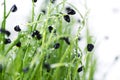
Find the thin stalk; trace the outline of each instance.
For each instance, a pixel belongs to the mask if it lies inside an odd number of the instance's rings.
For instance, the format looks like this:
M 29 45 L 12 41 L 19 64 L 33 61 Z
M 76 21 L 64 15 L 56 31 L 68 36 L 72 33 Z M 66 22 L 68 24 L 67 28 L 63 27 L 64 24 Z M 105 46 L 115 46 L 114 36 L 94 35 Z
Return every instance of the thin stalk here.
M 38 66 L 37 64 L 33 72 L 32 73 L 31 78 L 30 76 L 29 80 L 33 80 L 35 74 L 40 67 L 40 77 L 39 75 L 40 79 L 41 80 L 42 80 L 42 67 L 43 61 L 45 54 L 46 53 L 41 53 L 39 60 L 40 58 L 39 62 Z M 38 52 L 38 54 L 39 54 L 39 53 Z
M 44 28 L 43 35 L 42 44 L 42 48 L 46 47 L 45 46 L 46 36 L 47 35 L 46 32 L 47 27 L 50 14 L 51 6 L 51 2 L 48 6 L 47 19 L 45 23 L 44 24 Z
M 6 22 L 6 0 L 4 0 L 4 18 L 2 24 L 2 29 L 5 30 Z
M 4 31 L 5 30 L 6 24 L 6 0 L 4 0 L 4 12 L 3 13 L 4 15 L 1 27 Z M 5 34 L 0 34 L 0 39 L 2 40 L 0 40 L 2 43 L 0 47 L 0 51 L 4 52 L 4 47 L 5 45 L 4 44 Z
M 61 63 L 62 63 L 67 55 L 68 54 L 70 53 L 72 46 L 71 44 L 70 46 L 68 46 L 63 56 L 61 57 L 60 62 Z M 59 68 L 58 68 L 54 71 L 53 78 L 58 78 L 59 77 L 58 72 L 59 72 Z
M 34 1 L 32 0 L 32 22 L 34 22 Z M 34 30 L 33 29 L 33 24 L 30 28 L 30 31 Z
M 32 2 L 32 23 L 34 20 L 34 2 Z
M 6 56 L 8 52 L 12 49 L 14 45 L 18 42 L 21 37 L 22 36 L 18 36 L 18 37 L 8 48 L 4 53 L 5 57 Z
M 41 12 L 38 16 L 37 20 L 38 22 L 41 17 Z M 35 30 L 38 24 L 37 22 L 34 27 L 33 32 Z
M 9 11 L 6 16 L 5 19 L 7 19 L 11 12 L 12 11 Z

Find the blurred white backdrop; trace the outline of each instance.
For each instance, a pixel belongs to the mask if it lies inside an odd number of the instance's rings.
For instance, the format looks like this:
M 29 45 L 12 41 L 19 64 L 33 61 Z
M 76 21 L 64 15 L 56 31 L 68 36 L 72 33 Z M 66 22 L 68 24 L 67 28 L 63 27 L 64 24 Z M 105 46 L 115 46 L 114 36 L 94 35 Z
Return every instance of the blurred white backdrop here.
M 120 35 L 119 37 L 120 31 L 120 21 L 119 23 L 120 19 L 120 0 L 88 0 L 88 3 L 89 7 L 91 10 L 89 21 L 90 28 L 94 36 L 95 34 L 97 42 L 98 45 L 96 46 L 98 46 L 96 51 L 98 59 L 98 69 L 99 75 L 97 75 L 97 80 L 104 80 L 102 79 L 109 80 L 120 80 L 120 73 L 119 75 L 120 69 L 120 59 L 116 60 L 118 61 L 112 62 L 114 61 L 116 56 L 120 57 L 120 47 L 119 49 L 120 41 Z M 105 73 L 107 73 L 106 77 L 103 77 Z M 108 38 L 107 40 L 105 39 Z
M 96 42 L 95 46 L 96 44 L 95 52 L 97 56 L 98 61 L 98 65 L 97 72 L 95 76 L 95 80 L 120 80 L 120 73 L 119 75 L 120 69 L 120 61 L 119 57 L 118 60 L 114 62 L 116 56 L 120 57 L 120 47 L 119 49 L 120 41 L 120 21 L 120 0 L 86 0 L 87 2 L 88 8 L 90 9 L 89 20 L 89 27 L 92 34 L 95 38 Z M 14 13 L 11 13 L 8 19 L 7 20 L 7 29 L 11 31 L 13 36 L 11 36 L 11 38 L 15 38 L 16 37 L 15 33 L 16 34 L 13 29 L 14 26 L 18 24 L 22 24 L 26 23 L 28 17 L 31 10 L 31 4 L 30 0 L 7 0 L 7 10 L 9 10 L 13 4 L 16 4 L 18 8 L 18 11 Z M 68 0 L 75 5 L 80 9 L 81 9 L 81 4 L 85 4 L 82 2 L 85 0 Z M 0 0 L 0 23 L 2 20 L 3 5 L 3 0 Z M 42 0 L 38 0 L 37 4 L 36 2 L 36 9 L 37 12 L 39 7 L 37 7 L 38 6 L 43 5 L 41 4 Z M 22 26 L 22 30 L 23 29 L 27 28 L 25 26 L 21 25 Z M 104 74 L 107 73 L 107 75 Z M 61 0 L 57 0 L 59 1 Z

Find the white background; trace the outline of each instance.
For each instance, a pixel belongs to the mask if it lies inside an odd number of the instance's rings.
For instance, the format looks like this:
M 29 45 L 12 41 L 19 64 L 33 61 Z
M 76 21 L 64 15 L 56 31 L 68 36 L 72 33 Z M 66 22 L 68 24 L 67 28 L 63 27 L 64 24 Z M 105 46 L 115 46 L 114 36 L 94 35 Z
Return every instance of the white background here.
M 95 38 L 96 41 L 95 46 L 95 52 L 97 56 L 98 62 L 97 72 L 95 76 L 95 80 L 120 80 L 120 59 L 119 59 L 116 61 L 114 61 L 116 56 L 120 56 L 120 20 L 120 0 L 87 0 L 87 4 L 89 9 L 90 9 L 89 20 L 89 27 L 92 34 Z M 7 2 L 7 10 L 9 10 L 13 4 L 16 4 L 18 8 L 18 11 L 14 13 L 11 13 L 7 21 L 7 29 L 11 31 L 12 33 L 11 39 L 12 38 L 16 37 L 16 34 L 18 34 L 14 32 L 13 27 L 17 24 L 21 24 L 22 27 L 22 29 L 25 29 L 25 25 L 24 27 L 22 24 L 25 24 L 27 20 L 25 19 L 28 18 L 29 14 L 31 10 L 31 4 L 30 0 L 6 0 Z M 68 0 L 71 2 L 76 5 L 79 9 L 81 9 L 80 6 L 81 5 L 83 1 L 79 0 Z M 2 6 L 3 0 L 0 0 L 0 22 L 2 21 L 2 17 L 3 5 Z M 43 0 L 38 0 L 37 4 L 36 2 L 36 11 L 38 8 L 37 6 L 39 6 L 42 4 L 38 4 Z M 105 73 L 107 73 L 106 77 L 105 74 Z

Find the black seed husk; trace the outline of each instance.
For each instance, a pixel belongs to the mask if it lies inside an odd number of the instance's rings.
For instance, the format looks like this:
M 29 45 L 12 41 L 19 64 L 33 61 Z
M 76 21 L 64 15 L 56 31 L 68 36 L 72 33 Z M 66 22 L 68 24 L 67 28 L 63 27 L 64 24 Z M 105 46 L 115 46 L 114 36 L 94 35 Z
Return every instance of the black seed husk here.
M 66 11 L 68 11 L 72 9 L 70 7 L 66 7 Z
M 80 37 L 78 37 L 78 41 L 79 41 L 83 38 Z
M 14 4 L 11 9 L 11 12 L 16 12 L 17 10 L 17 6 Z
M 33 32 L 31 36 L 34 38 L 35 36 L 39 41 L 42 37 L 42 35 L 38 32 L 40 31 L 37 30 L 33 31 Z
M 39 31 L 38 30 L 34 30 L 36 31 L 33 31 L 34 36 L 35 35 L 39 35 Z
M 50 33 L 52 32 L 53 28 L 52 26 L 49 26 L 48 29 Z
M 59 42 L 58 44 L 57 42 L 54 46 L 55 49 L 58 49 L 60 46 Z
M 5 30 L 5 34 L 9 37 L 11 33 L 7 30 Z
M 80 53 L 78 53 L 78 57 L 80 57 Z
M 42 9 L 41 12 L 45 14 L 46 14 L 46 10 L 44 9 Z
M 21 47 L 21 42 L 19 41 L 16 45 L 17 47 Z
M 34 37 L 37 35 L 39 35 L 39 31 L 38 30 L 34 30 L 36 31 L 33 31 L 31 36 Z
M 79 67 L 77 71 L 80 72 L 83 70 L 83 66 Z
M 4 33 L 5 34 L 9 37 L 11 33 L 7 30 L 0 29 L 0 33 Z
M 36 0 L 32 0 L 36 3 L 38 1 Z
M 28 72 L 29 68 L 30 67 L 26 67 L 24 68 L 23 69 L 24 74 L 25 73 Z
M 30 35 L 34 38 L 36 34 L 34 32 Z
M 90 52 L 93 50 L 94 46 L 93 44 L 88 44 L 87 46 L 87 50 Z
M 57 34 L 56 33 L 56 31 L 55 29 L 53 33 Z
M 75 15 L 76 14 L 75 10 L 74 10 L 69 7 L 66 8 L 67 14 L 71 15 Z
M 2 72 L 3 68 L 2 64 L 0 64 L 0 74 Z
M 20 32 L 21 30 L 19 25 L 16 25 L 14 28 L 14 29 L 16 32 Z
M 48 63 L 44 63 L 43 67 L 44 66 L 45 69 L 46 67 L 48 73 L 50 70 L 50 64 Z
M 70 45 L 70 43 L 69 38 L 66 38 L 64 39 L 67 44 Z
M 38 40 L 42 39 L 42 35 L 41 34 L 37 34 L 39 35 L 36 35 Z
M 11 41 L 8 37 L 8 39 L 5 39 L 4 43 L 7 44 L 11 43 Z
M 68 37 L 64 37 L 60 38 L 63 39 L 69 46 L 70 44 L 70 42 Z
M 54 4 L 56 1 L 57 0 L 50 0 L 52 1 L 50 2 Z
M 64 15 L 64 20 L 69 23 L 70 21 L 70 19 L 69 15 Z

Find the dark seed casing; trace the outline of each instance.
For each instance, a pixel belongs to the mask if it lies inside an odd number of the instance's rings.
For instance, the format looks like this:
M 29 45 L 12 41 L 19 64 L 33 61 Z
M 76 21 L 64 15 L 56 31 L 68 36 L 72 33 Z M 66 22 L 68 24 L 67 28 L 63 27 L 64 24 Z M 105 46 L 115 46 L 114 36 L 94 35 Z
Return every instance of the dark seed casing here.
M 37 34 L 39 35 L 36 35 L 38 40 L 42 39 L 42 35 L 41 34 Z
M 70 18 L 69 15 L 65 15 L 63 16 L 65 21 L 69 23 L 70 22 Z
M 44 14 L 46 14 L 46 10 L 44 9 L 43 9 L 40 11 Z
M 69 7 L 67 7 L 66 10 L 67 14 L 70 15 L 75 15 L 76 14 L 75 10 L 74 10 Z
M 39 35 L 39 31 L 37 30 L 35 30 L 34 32 L 33 30 L 32 37 L 36 37 L 34 36 Z
M 11 8 L 10 12 L 11 11 L 12 12 L 16 12 L 17 10 L 17 6 L 14 4 Z
M 58 49 L 60 46 L 59 42 L 58 44 L 57 42 L 54 46 L 55 49 Z
M 19 25 L 16 25 L 14 28 L 14 29 L 16 32 L 20 32 L 21 30 Z
M 11 43 L 11 41 L 8 37 L 8 39 L 5 39 L 4 43 L 7 44 Z
M 21 42 L 19 41 L 16 45 L 17 47 L 21 47 Z
M 56 1 L 57 0 L 50 0 L 52 1 L 50 2 L 54 4 Z
M 48 29 L 50 33 L 52 32 L 53 28 L 52 26 L 49 26 Z
M 11 33 L 7 30 L 0 29 L 0 33 L 4 33 L 5 34 L 9 37 Z
M 42 36 L 38 30 L 34 30 L 36 31 L 33 31 L 31 36 L 34 38 L 35 36 L 39 41 L 42 37 Z
M 83 66 L 79 67 L 77 71 L 80 72 L 83 70 Z
M 25 73 L 28 72 L 29 68 L 30 67 L 26 67 L 24 68 L 23 69 L 24 74 Z
M 50 64 L 48 63 L 44 63 L 43 67 L 44 66 L 45 69 L 46 67 L 48 73 L 50 70 Z
M 70 42 L 68 37 L 64 37 L 60 38 L 63 39 L 69 46 L 70 44 Z
M 70 43 L 69 38 L 66 38 L 64 39 L 67 44 L 70 45 Z
M 88 44 L 87 46 L 87 50 L 90 52 L 93 50 L 94 46 L 93 44 Z
M 38 1 L 36 0 L 32 0 L 36 3 Z

